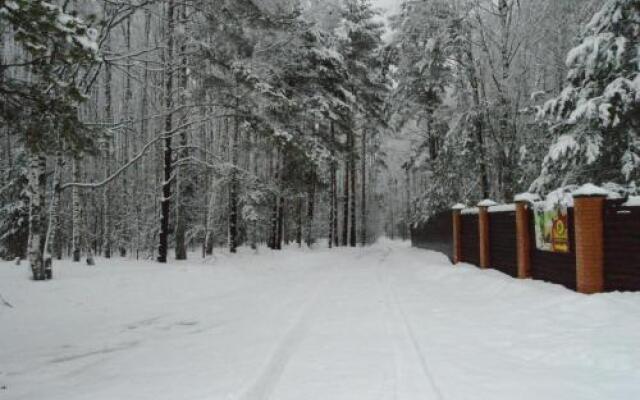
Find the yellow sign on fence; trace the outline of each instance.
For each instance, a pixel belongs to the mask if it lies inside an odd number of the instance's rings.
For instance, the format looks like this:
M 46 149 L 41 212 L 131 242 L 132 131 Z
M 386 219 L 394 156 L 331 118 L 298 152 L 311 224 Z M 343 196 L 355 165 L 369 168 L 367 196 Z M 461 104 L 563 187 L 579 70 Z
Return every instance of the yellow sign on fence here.
M 540 250 L 554 252 L 566 253 L 570 251 L 569 240 L 569 229 L 567 208 L 562 206 L 558 206 L 551 209 L 546 209 L 544 203 L 534 206 L 536 247 Z

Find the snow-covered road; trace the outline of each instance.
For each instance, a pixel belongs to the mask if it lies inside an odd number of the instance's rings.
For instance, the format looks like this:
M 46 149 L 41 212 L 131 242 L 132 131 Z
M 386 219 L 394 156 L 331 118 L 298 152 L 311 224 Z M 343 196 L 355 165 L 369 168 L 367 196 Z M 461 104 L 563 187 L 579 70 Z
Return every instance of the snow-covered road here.
M 0 305 L 0 399 L 68 400 L 137 399 L 337 400 L 342 399 L 640 399 L 640 294 L 612 294 L 584 296 L 547 283 L 515 280 L 494 271 L 482 271 L 470 266 L 452 266 L 444 256 L 384 240 L 368 249 L 260 251 L 258 256 L 246 250 L 237 256 L 219 254 L 214 259 L 162 265 L 146 262 L 99 260 L 96 267 L 58 263 L 54 282 L 29 282 L 27 267 L 0 262 L 0 293 L 14 308 Z

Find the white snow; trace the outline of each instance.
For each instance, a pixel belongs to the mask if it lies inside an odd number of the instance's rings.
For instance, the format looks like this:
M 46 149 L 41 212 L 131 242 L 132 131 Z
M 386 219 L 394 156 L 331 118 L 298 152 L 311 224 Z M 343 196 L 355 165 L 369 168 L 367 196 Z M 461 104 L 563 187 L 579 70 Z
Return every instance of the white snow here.
M 471 208 L 466 208 L 461 211 L 461 214 L 469 215 L 472 214 L 478 214 L 479 212 L 479 208 L 477 207 L 469 207 Z
M 574 203 L 572 194 L 578 187 L 574 185 L 569 185 L 569 186 L 556 189 L 548 193 L 544 200 L 540 202 L 535 203 L 537 207 L 540 207 L 545 210 L 555 210 L 558 206 L 563 207 L 573 207 Z
M 500 205 L 492 206 L 488 208 L 488 212 L 492 213 L 503 212 L 511 212 L 516 210 L 516 205 L 514 204 L 504 204 Z
M 640 207 L 640 196 L 630 196 L 624 204 L 623 202 L 623 206 L 628 207 Z
M 463 210 L 468 207 L 466 205 L 461 203 L 458 203 L 451 207 L 452 210 Z
M 446 399 L 537 400 L 541 399 L 588 400 L 634 399 L 640 397 L 640 293 L 617 293 L 587 296 L 539 281 L 513 279 L 494 270 L 484 271 L 469 265 L 452 266 L 443 254 L 410 248 L 404 243 L 382 241 L 371 248 L 305 251 L 293 249 L 256 255 L 245 249 L 235 257 L 223 253 L 203 264 L 194 254 L 192 261 L 163 265 L 147 262 L 99 259 L 96 268 L 68 262 L 56 263 L 54 281 L 38 283 L 29 280 L 27 267 L 0 262 L 0 293 L 13 307 L 0 306 L 0 399 L 95 400 L 132 399 L 141 400 L 268 399 L 289 400 Z
M 483 199 L 485 200 L 480 201 L 477 206 L 480 207 L 490 207 L 495 206 L 498 204 L 492 200 L 488 199 Z
M 540 201 L 540 197 L 538 194 L 526 192 L 525 193 L 521 193 L 515 196 L 514 199 L 515 202 L 526 202 L 533 203 L 539 201 Z
M 609 196 L 609 192 L 606 190 L 591 183 L 587 183 L 571 193 L 575 197 L 586 196 Z

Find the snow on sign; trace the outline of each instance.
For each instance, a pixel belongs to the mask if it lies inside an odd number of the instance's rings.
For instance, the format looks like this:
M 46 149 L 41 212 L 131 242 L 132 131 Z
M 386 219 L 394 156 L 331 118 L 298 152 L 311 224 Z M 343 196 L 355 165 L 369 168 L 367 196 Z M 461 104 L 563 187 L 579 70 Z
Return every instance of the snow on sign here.
M 537 203 L 534 208 L 536 246 L 539 250 L 562 253 L 569 253 L 569 228 L 567 207 L 562 205 L 558 205 L 552 208 L 545 207 L 545 203 Z

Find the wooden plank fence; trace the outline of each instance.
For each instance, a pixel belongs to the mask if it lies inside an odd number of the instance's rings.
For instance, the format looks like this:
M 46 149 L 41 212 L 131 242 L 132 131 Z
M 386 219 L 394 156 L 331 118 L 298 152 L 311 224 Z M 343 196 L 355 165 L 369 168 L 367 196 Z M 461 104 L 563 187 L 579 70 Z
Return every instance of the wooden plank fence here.
M 568 208 L 569 239 L 569 253 L 558 253 L 538 250 L 536 246 L 533 211 L 528 203 L 520 207 L 505 206 L 487 207 L 440 212 L 427 221 L 412 227 L 411 236 L 413 246 L 442 252 L 451 259 L 479 266 L 482 242 L 487 247 L 484 254 L 488 253 L 489 267 L 500 271 L 512 277 L 529 278 L 551 282 L 585 293 L 592 293 L 604 291 L 640 291 L 640 206 L 623 205 L 624 200 L 609 200 L 596 196 L 586 196 L 575 200 L 580 216 L 574 207 Z M 488 213 L 488 240 L 481 240 L 482 232 L 479 225 L 479 217 L 482 212 Z M 527 224 L 526 233 L 519 236 L 516 227 L 518 218 Z M 459 224 L 457 239 L 453 227 L 455 223 Z M 455 253 L 456 240 L 458 240 L 459 255 Z M 518 247 L 522 249 L 522 256 L 518 258 Z M 519 218 L 518 212 L 526 213 Z

